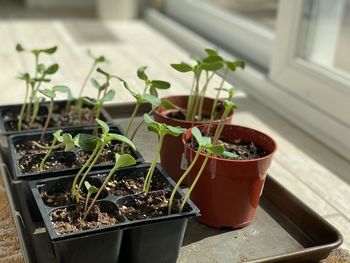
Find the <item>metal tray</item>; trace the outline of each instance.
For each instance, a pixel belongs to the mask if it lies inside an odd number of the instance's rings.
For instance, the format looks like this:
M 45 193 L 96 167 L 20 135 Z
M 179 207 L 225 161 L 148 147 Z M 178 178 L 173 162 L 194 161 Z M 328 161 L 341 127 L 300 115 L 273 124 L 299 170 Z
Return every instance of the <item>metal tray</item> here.
M 267 176 L 263 193 L 256 217 L 252 224 L 244 228 L 236 230 L 228 229 L 214 229 L 203 225 L 194 220 L 190 220 L 186 232 L 184 241 L 178 261 L 182 263 L 191 262 L 316 262 L 327 257 L 332 250 L 342 244 L 342 236 L 338 231 L 320 216 L 313 211 L 271 177 Z M 55 262 L 51 247 L 48 246 L 48 236 L 41 222 L 32 222 L 29 217 L 21 213 L 21 208 L 13 193 L 14 189 L 9 180 L 9 173 L 0 158 L 0 169 L 5 182 L 23 252 L 26 262 Z M 156 145 L 156 136 L 148 132 L 146 128 L 142 127 L 136 137 L 135 142 L 146 161 L 151 160 L 153 151 Z M 115 121 L 123 127 L 128 121 L 128 117 L 134 106 L 131 102 L 126 104 L 110 105 L 105 108 Z M 150 107 L 143 107 L 139 112 L 139 116 L 149 111 Z M 141 117 L 137 117 L 136 124 L 140 121 Z

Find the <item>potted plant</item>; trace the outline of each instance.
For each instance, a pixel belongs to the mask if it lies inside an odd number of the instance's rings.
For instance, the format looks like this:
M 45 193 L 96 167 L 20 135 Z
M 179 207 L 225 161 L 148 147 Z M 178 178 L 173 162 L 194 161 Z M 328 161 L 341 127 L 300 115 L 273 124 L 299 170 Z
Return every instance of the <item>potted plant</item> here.
M 179 64 L 170 64 L 174 69 L 180 72 L 193 74 L 193 80 L 190 95 L 174 96 L 163 98 L 161 104 L 154 112 L 154 117 L 156 121 L 175 126 L 179 126 L 187 129 L 200 124 L 205 124 L 211 122 L 217 123 L 222 115 L 222 102 L 219 98 L 228 72 L 234 71 L 238 68 L 244 68 L 244 62 L 239 60 L 237 61 L 230 61 L 225 59 L 216 51 L 209 49 L 205 49 L 206 56 L 202 58 L 196 58 L 196 62 L 193 66 L 183 62 Z M 161 164 L 170 176 L 176 181 L 179 179 L 183 171 L 181 167 L 181 163 L 183 159 L 183 145 L 180 138 L 167 136 L 161 152 Z M 214 99 L 205 96 L 212 79 L 220 70 L 224 72 L 222 79 L 218 88 Z M 224 121 L 230 123 L 233 115 L 233 110 Z M 185 179 L 184 183 L 188 184 L 189 180 Z
M 189 129 L 184 133 L 182 139 L 185 146 L 185 155 L 192 168 L 188 175 L 198 184 L 195 188 L 191 187 L 191 198 L 200 209 L 202 214 L 199 221 L 209 226 L 219 228 L 224 227 L 239 228 L 247 225 L 252 222 L 263 188 L 268 169 L 270 165 L 277 146 L 274 140 L 269 136 L 257 130 L 251 128 L 229 124 L 225 124 L 225 120 L 223 117 L 218 125 L 212 123 L 197 126 L 197 133 Z M 192 140 L 193 136 L 197 138 L 203 134 L 212 138 L 213 143 L 222 145 L 225 149 L 222 153 L 213 155 L 208 157 L 206 153 L 199 144 Z M 235 106 L 229 99 L 225 103 L 224 116 Z M 198 178 L 198 171 L 202 171 L 202 175 Z
M 90 172 L 89 168 L 94 165 L 92 161 L 73 178 L 72 176 L 43 179 L 30 182 L 30 186 L 49 234 L 56 257 L 59 262 L 119 262 L 149 262 L 175 262 L 177 258 L 182 242 L 188 218 L 199 214 L 197 209 L 188 199 L 179 213 L 179 205 L 185 194 L 180 190 L 173 188 L 175 184 L 156 163 L 159 152 L 162 145 L 162 140 L 160 140 L 152 164 L 142 164 L 135 166 L 136 162 L 130 154 L 115 155 L 115 164 L 111 170 Z M 166 134 L 177 136 L 181 135 L 184 129 L 157 123 L 145 115 L 145 120 L 150 131 L 154 132 L 162 138 Z M 91 159 L 97 159 L 102 146 L 115 137 L 109 133 L 108 125 L 102 124 L 103 133 L 99 140 L 93 139 L 91 142 L 97 150 L 96 157 Z M 123 136 L 117 138 L 133 148 L 132 142 Z M 168 206 L 171 195 L 173 205 L 169 212 Z

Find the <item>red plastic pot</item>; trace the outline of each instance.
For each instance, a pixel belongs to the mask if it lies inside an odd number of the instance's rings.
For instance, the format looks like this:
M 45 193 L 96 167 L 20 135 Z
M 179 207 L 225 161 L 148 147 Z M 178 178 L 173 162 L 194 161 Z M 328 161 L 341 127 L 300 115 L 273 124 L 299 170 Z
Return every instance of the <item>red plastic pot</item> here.
M 255 216 L 256 209 L 259 203 L 259 200 L 262 193 L 267 171 L 271 163 L 273 155 L 277 148 L 276 142 L 269 136 L 259 131 L 249 128 L 241 126 L 226 124 L 221 135 L 229 142 L 233 142 L 236 138 L 244 141 L 253 142 L 256 146 L 260 146 L 268 152 L 268 155 L 258 159 L 250 160 L 231 160 L 214 157 L 209 159 L 200 178 L 191 194 L 191 199 L 199 208 L 202 215 L 199 219 L 199 221 L 209 226 L 218 228 L 225 227 L 238 228 L 243 227 L 251 223 Z M 185 152 L 187 160 L 190 164 L 195 155 L 195 151 L 186 143 L 191 137 L 191 130 L 189 129 L 183 134 L 182 139 L 185 146 Z M 202 153 L 190 173 L 190 176 L 193 180 L 197 174 L 206 156 Z M 202 131 L 206 131 L 207 125 L 197 126 Z M 211 134 L 215 133 L 216 125 L 211 130 Z
M 180 178 L 184 171 L 181 168 L 181 161 L 183 157 L 184 147 L 182 142 L 181 137 L 174 137 L 166 134 L 163 144 L 160 155 L 161 164 L 170 177 L 176 181 Z M 175 126 L 179 126 L 187 129 L 192 127 L 191 121 L 181 120 L 171 118 L 166 115 L 172 111 L 160 106 L 154 113 L 154 117 L 155 121 L 169 125 Z M 186 108 L 189 96 L 171 96 L 163 98 L 170 101 L 174 104 L 182 108 Z M 214 99 L 205 97 L 203 111 L 204 115 L 210 116 Z M 208 124 L 208 121 L 196 121 L 194 125 Z M 226 120 L 226 123 L 231 123 L 233 114 L 233 111 Z M 191 181 L 187 179 L 183 182 L 186 186 Z M 217 119 L 214 123 L 218 123 Z

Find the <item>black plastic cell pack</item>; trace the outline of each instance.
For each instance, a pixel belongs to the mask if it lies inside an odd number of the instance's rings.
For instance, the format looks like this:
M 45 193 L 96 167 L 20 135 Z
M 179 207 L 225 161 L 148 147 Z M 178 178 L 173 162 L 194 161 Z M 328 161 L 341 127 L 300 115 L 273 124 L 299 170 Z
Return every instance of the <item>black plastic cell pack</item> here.
M 119 223 L 114 225 L 60 235 L 56 233 L 49 215 L 55 210 L 75 206 L 75 204 L 68 204 L 56 206 L 45 204 L 41 193 L 53 193 L 70 189 L 73 179 L 72 175 L 63 177 L 38 180 L 28 182 L 39 209 L 54 249 L 54 253 L 59 262 L 78 262 L 77 260 L 87 259 L 81 262 L 119 262 L 154 262 L 176 262 L 182 242 L 188 219 L 199 214 L 199 209 L 189 200 L 182 214 L 164 214 L 164 216 L 146 219 L 130 220 L 121 212 L 123 206 L 132 206 L 136 199 L 148 198 L 139 193 L 135 194 L 124 193 L 123 187 L 112 193 L 110 187 L 97 202 L 102 211 L 114 210 L 118 212 Z M 156 195 L 164 193 L 169 196 L 175 184 L 165 173 L 161 167 L 157 165 L 153 179 L 155 187 L 151 188 L 150 195 Z M 143 178 L 148 170 L 150 164 L 141 164 L 134 167 L 126 168 L 118 171 L 111 180 L 126 180 L 130 178 Z M 96 171 L 90 174 L 87 180 L 93 185 L 100 186 L 109 171 Z M 185 195 L 181 189 L 177 193 L 176 199 L 180 199 Z

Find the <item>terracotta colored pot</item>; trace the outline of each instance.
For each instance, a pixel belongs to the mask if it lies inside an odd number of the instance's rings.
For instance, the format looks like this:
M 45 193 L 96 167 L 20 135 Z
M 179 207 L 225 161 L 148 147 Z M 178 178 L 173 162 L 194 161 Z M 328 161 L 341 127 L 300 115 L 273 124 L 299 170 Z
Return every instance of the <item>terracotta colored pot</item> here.
M 261 147 L 268 152 L 267 156 L 258 159 L 250 160 L 231 160 L 213 157 L 209 159 L 201 176 L 191 195 L 191 199 L 200 209 L 202 215 L 199 219 L 199 221 L 209 226 L 218 228 L 225 227 L 239 228 L 247 225 L 251 223 L 254 217 L 262 193 L 267 171 L 271 163 L 273 155 L 277 148 L 275 141 L 266 134 L 250 128 L 228 124 L 224 126 L 222 135 L 228 142 L 232 142 L 236 139 L 240 139 L 244 141 L 251 141 L 257 146 Z M 190 164 L 195 155 L 195 151 L 186 143 L 191 137 L 191 130 L 187 130 L 182 137 L 185 148 L 186 158 Z M 202 153 L 190 173 L 190 176 L 193 180 L 197 174 L 206 156 Z M 197 126 L 202 131 L 206 130 L 207 125 Z M 215 132 L 216 126 L 212 126 L 211 135 Z
M 181 137 L 174 137 L 166 134 L 163 144 L 160 155 L 161 165 L 165 170 L 176 182 L 184 172 L 181 168 L 181 162 L 184 151 L 184 147 L 182 142 Z M 155 121 L 169 125 L 175 126 L 179 126 L 187 129 L 192 127 L 191 121 L 181 120 L 171 118 L 166 115 L 171 111 L 161 106 L 154 112 L 154 117 Z M 182 108 L 187 108 L 188 96 L 171 96 L 163 98 L 170 101 L 174 104 Z M 211 109 L 215 99 L 205 98 L 204 103 L 203 111 L 204 115 L 210 116 Z M 226 123 L 231 123 L 233 114 L 233 112 L 227 117 Z M 196 125 L 207 124 L 209 121 L 199 121 L 194 123 Z M 184 185 L 189 184 L 190 180 L 188 179 L 183 181 Z

